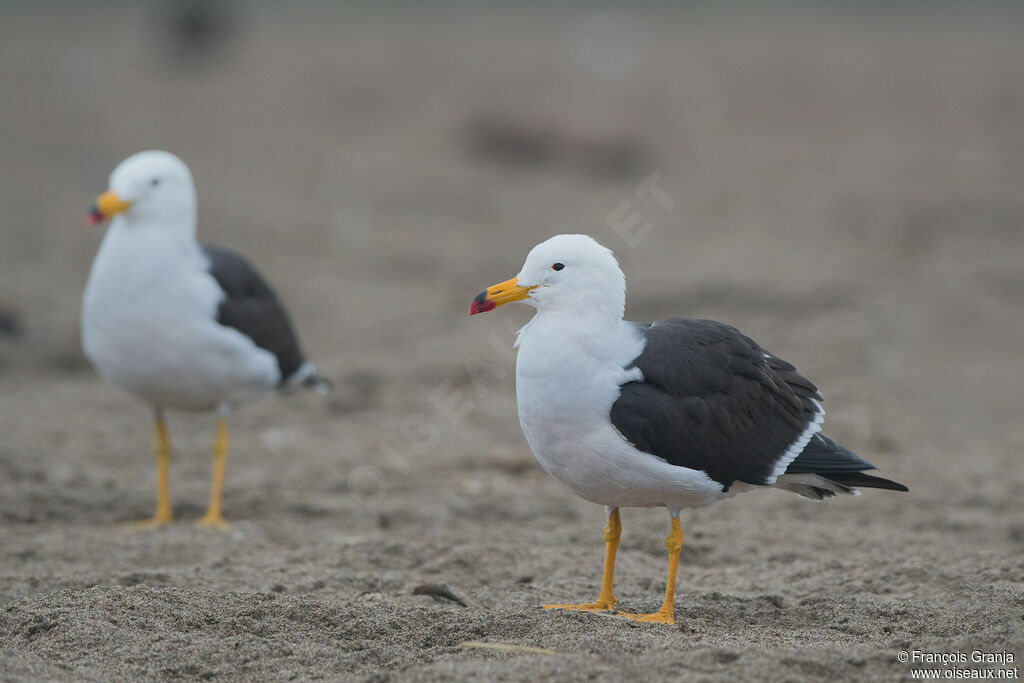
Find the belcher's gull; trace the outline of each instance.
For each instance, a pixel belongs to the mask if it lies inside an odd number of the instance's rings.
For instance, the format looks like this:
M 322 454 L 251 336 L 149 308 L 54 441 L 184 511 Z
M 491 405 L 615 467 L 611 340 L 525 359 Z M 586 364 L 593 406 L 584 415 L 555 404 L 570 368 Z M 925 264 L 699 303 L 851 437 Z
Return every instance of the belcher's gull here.
M 199 525 L 222 526 L 221 497 L 228 438 L 225 418 L 231 407 L 281 387 L 304 385 L 323 390 L 328 386 L 303 354 L 288 315 L 270 287 L 244 258 L 228 249 L 200 245 L 196 239 L 197 197 L 189 168 L 168 151 L 144 151 L 121 162 L 110 175 L 109 190 L 97 198 L 88 220 L 91 225 L 113 218 L 93 264 L 84 294 L 81 320 L 83 349 L 102 377 L 144 399 L 154 409 L 157 468 L 157 502 L 154 516 L 140 524 L 154 527 L 173 521 L 168 482 L 170 447 L 164 419 L 164 410 L 219 411 L 213 454 L 213 474 L 209 506 Z
M 906 491 L 901 484 L 863 473 L 875 466 L 819 433 L 824 416 L 817 387 L 790 364 L 767 351 L 734 328 L 716 321 L 675 318 L 649 324 L 624 321 L 625 279 L 612 252 L 585 235 L 558 235 L 534 247 L 517 277 L 484 290 L 472 302 L 470 314 L 482 313 L 509 302 L 521 301 L 536 308 L 536 316 L 518 333 L 516 375 L 518 414 L 527 442 L 545 470 L 587 500 L 607 507 L 605 563 L 600 597 L 593 603 L 544 605 L 548 608 L 611 612 L 617 602 L 612 589 L 615 558 L 621 531 L 619 507 L 667 507 L 672 527 L 666 542 L 669 559 L 666 593 L 661 608 L 653 614 L 617 614 L 640 621 L 674 623 L 674 591 L 682 534 L 678 517 L 680 509 L 706 506 L 739 492 L 767 486 L 785 489 L 811 499 L 858 493 L 856 486 Z

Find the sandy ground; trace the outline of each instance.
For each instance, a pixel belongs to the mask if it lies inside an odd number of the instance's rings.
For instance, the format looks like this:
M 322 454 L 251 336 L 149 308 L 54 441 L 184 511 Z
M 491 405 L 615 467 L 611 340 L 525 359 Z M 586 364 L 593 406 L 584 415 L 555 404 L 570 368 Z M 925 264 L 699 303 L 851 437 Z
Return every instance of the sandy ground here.
M 247 8 L 221 48 L 183 59 L 152 10 L 123 5 L 37 10 L 0 7 L 0 531 L 0 680 L 68 680 L 397 678 L 794 680 L 895 679 L 910 676 L 897 651 L 1009 651 L 1024 660 L 1024 424 L 1020 420 L 1024 364 L 1024 21 L 1008 7 L 930 14 L 717 14 L 701 8 L 621 16 L 572 10 L 518 13 L 334 12 L 323 4 L 279 12 Z M 804 370 L 826 393 L 827 432 L 911 487 L 909 495 L 878 492 L 817 505 L 777 491 L 758 492 L 685 515 L 674 628 L 538 609 L 543 602 L 593 599 L 599 584 L 603 512 L 548 479 L 530 455 L 515 418 L 511 333 L 529 314 L 513 307 L 470 319 L 467 304 L 480 288 L 515 274 L 530 245 L 565 231 L 589 232 L 617 251 L 630 282 L 628 316 L 638 320 L 689 314 L 731 322 Z M 229 532 L 196 529 L 208 488 L 211 416 L 173 415 L 172 495 L 179 524 L 156 532 L 130 532 L 114 524 L 150 514 L 154 473 L 146 408 L 98 379 L 78 350 L 80 294 L 102 233 L 80 228 L 87 207 L 121 157 L 150 146 L 172 149 L 189 162 L 198 181 L 203 239 L 242 248 L 288 301 L 310 355 L 337 384 L 334 395 L 267 399 L 235 414 L 225 502 Z M 626 510 L 616 589 L 625 610 L 654 610 L 661 600 L 667 515 L 661 510 Z M 638 243 L 609 227 L 635 214 L 650 230 Z M 551 653 L 506 653 L 463 645 L 467 640 L 542 648 Z M 413 592 L 423 584 L 444 584 L 460 602 Z M 636 191 L 653 172 L 665 197 Z

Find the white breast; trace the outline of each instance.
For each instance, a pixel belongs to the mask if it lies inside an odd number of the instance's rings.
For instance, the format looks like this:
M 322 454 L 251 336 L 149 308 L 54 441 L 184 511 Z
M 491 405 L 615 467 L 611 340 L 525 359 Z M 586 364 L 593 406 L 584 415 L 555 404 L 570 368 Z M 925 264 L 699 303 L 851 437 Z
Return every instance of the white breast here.
M 643 350 L 643 338 L 631 324 L 620 322 L 617 328 L 602 334 L 579 335 L 578 340 L 539 313 L 520 334 L 516 376 L 518 413 L 528 443 L 544 469 L 586 499 L 598 504 L 619 507 L 699 507 L 715 501 L 722 487 L 701 472 L 667 464 L 664 460 L 636 449 L 623 438 L 610 422 L 610 410 L 624 382 L 642 379 L 639 369 L 623 369 Z
M 157 406 L 194 410 L 208 409 L 249 398 L 276 385 L 280 377 L 275 358 L 239 332 L 216 324 L 217 308 L 224 294 L 206 270 L 205 258 L 198 244 L 152 229 L 135 229 L 117 221 L 110 227 L 92 268 L 83 298 L 82 337 L 84 352 L 105 379 L 134 393 Z

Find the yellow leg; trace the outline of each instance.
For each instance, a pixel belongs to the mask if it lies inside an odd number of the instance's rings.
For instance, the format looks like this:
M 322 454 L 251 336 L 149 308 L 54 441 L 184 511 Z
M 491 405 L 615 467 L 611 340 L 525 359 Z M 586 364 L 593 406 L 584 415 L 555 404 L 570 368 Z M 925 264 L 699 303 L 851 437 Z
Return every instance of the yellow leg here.
M 616 613 L 616 616 L 620 616 L 637 621 L 670 624 L 674 624 L 674 594 L 679 556 L 683 541 L 683 535 L 678 517 L 672 517 L 670 534 L 666 539 L 666 548 L 668 552 L 668 572 L 664 602 L 660 609 L 656 613 L 644 614 Z
M 213 468 L 210 499 L 206 514 L 197 521 L 197 525 L 221 528 L 228 526 L 221 513 L 221 501 L 226 457 L 229 445 L 226 420 L 222 417 L 218 419 L 216 436 L 213 446 Z
M 153 528 L 174 522 L 170 502 L 169 481 L 170 443 L 162 413 L 157 412 L 154 422 L 154 453 L 156 458 L 157 470 L 156 507 L 154 517 L 134 522 L 129 522 L 123 526 L 138 528 Z
M 606 549 L 601 590 L 597 601 L 593 603 L 573 604 L 569 603 L 561 604 L 544 604 L 543 609 L 559 609 L 596 612 L 613 610 L 617 600 L 613 594 L 613 579 L 616 555 L 621 533 L 621 522 L 618 508 L 613 508 L 608 515 L 608 519 L 604 532 L 604 537 L 606 544 Z

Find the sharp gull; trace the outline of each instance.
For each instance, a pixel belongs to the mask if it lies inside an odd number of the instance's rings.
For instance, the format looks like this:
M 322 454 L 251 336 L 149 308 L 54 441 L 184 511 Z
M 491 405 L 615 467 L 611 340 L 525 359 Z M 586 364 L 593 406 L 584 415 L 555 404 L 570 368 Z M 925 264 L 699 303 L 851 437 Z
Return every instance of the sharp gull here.
M 164 417 L 165 410 L 218 411 L 217 431 L 213 447 L 213 474 L 209 506 L 199 525 L 222 526 L 221 495 L 228 442 L 226 416 L 233 406 L 280 388 L 302 385 L 324 391 L 328 384 L 304 356 L 285 309 L 262 277 L 243 257 L 227 249 L 202 245 L 196 241 L 196 193 L 189 169 L 178 157 L 163 151 L 143 151 L 124 160 L 111 173 L 108 191 L 98 197 L 86 222 L 92 225 L 113 218 L 92 267 L 84 294 L 81 321 L 83 350 L 103 378 L 145 400 L 153 408 L 157 469 L 157 499 L 155 515 L 139 524 L 153 527 L 173 521 L 168 482 L 170 447 Z
M 607 507 L 605 568 L 599 598 L 591 604 L 548 604 L 543 607 L 599 612 L 614 610 L 613 574 L 621 527 L 619 507 L 667 507 L 672 528 L 666 542 L 669 560 L 666 590 L 662 607 L 653 614 L 616 614 L 639 621 L 674 623 L 674 589 L 682 537 L 679 509 L 703 507 L 742 491 L 768 487 L 782 488 L 817 501 L 840 493 L 858 495 L 857 486 L 907 491 L 902 484 L 863 473 L 876 467 L 820 433 L 824 413 L 816 386 L 793 367 L 732 327 L 715 321 L 675 318 L 648 324 L 624 321 L 625 279 L 612 252 L 585 235 L 557 235 L 533 248 L 517 277 L 480 292 L 469 307 L 471 316 L 517 300 L 536 308 L 536 316 L 518 333 L 516 375 L 518 415 L 528 443 L 544 469 L 587 500 Z

